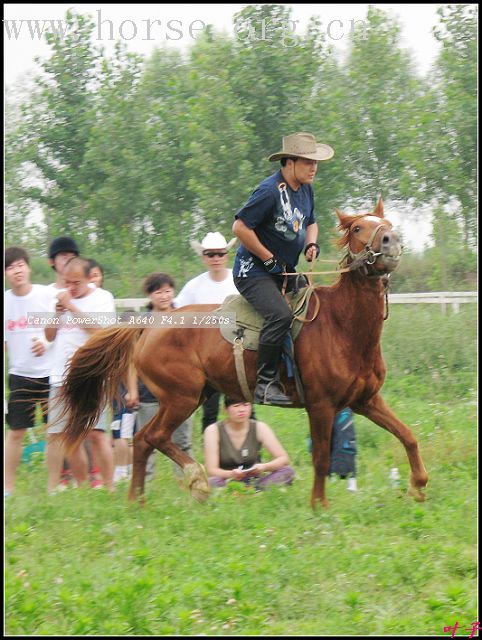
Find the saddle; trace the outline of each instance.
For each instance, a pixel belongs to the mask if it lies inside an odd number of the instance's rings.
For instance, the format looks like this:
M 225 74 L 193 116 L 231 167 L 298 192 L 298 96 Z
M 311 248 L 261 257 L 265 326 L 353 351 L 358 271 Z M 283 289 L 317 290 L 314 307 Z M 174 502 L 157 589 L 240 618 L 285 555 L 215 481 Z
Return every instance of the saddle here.
M 233 344 L 238 339 L 242 339 L 244 349 L 257 351 L 259 342 L 259 333 L 265 321 L 262 317 L 242 295 L 230 295 L 224 301 L 221 307 L 217 308 L 213 313 L 221 316 L 226 313 L 235 314 L 236 320 L 236 328 L 233 328 L 232 324 L 220 325 L 220 330 L 224 339 Z M 292 310 L 293 318 L 291 329 L 291 334 L 293 342 L 297 339 L 303 325 L 303 319 L 306 318 L 309 300 L 313 291 L 310 287 L 305 287 L 297 291 L 285 294 L 285 298 Z
M 221 316 L 226 313 L 235 314 L 236 322 L 235 329 L 231 324 L 219 326 L 222 337 L 233 345 L 236 369 L 240 385 L 246 400 L 252 402 L 252 396 L 247 383 L 243 357 L 243 350 L 257 351 L 259 342 L 259 334 L 264 322 L 263 318 L 242 295 L 231 295 L 226 298 L 221 307 L 214 310 L 213 314 Z M 310 299 L 314 288 L 307 286 L 288 293 L 284 296 L 292 311 L 293 319 L 290 331 L 283 346 L 283 358 L 285 362 L 288 376 L 295 379 L 297 391 L 301 401 L 304 402 L 304 395 L 298 370 L 294 358 L 294 344 L 300 333 L 307 314 Z

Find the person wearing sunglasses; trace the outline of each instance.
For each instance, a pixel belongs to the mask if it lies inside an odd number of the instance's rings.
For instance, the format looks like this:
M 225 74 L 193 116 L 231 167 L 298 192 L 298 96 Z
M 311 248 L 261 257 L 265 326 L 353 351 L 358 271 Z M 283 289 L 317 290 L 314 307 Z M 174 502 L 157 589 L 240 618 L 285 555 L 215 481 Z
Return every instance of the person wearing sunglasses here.
M 283 344 L 292 323 L 291 311 L 281 293 L 285 278 L 283 273 L 294 273 L 302 251 L 309 262 L 319 255 L 319 247 L 317 243 L 318 229 L 314 214 L 313 183 L 319 162 L 329 160 L 335 153 L 329 145 L 317 143 L 312 133 L 300 132 L 283 137 L 282 150 L 269 156 L 268 161 L 281 160 L 281 169 L 260 183 L 247 202 L 236 214 L 232 229 L 241 243 L 236 255 L 233 269 L 235 285 L 239 291 L 265 320 L 260 333 L 257 366 L 257 380 L 253 403 L 288 407 L 293 401 L 286 395 L 278 376 Z M 288 278 L 287 292 L 294 286 L 296 277 Z
M 228 243 L 222 234 L 218 232 L 206 234 L 201 243 L 192 240 L 191 247 L 200 257 L 207 270 L 186 283 L 174 300 L 175 308 L 187 305 L 196 304 L 221 304 L 228 295 L 239 294 L 233 282 L 232 270 L 227 267 L 229 250 L 236 241 L 235 237 Z
M 232 270 L 227 267 L 229 256 L 228 252 L 236 242 L 236 237 L 228 242 L 220 232 L 209 232 L 201 242 L 192 241 L 191 246 L 195 252 L 201 259 L 207 270 L 186 283 L 175 299 L 173 304 L 176 308 L 193 304 L 221 304 L 228 295 L 238 295 L 238 290 L 234 284 Z M 202 430 L 217 420 L 221 393 L 214 391 L 203 404 Z

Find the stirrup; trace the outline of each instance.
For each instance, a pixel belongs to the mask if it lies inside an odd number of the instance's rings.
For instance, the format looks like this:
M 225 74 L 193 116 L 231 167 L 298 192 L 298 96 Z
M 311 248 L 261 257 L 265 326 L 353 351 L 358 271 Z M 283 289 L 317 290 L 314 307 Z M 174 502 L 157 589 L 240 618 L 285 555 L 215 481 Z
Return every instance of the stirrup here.
M 284 385 L 278 380 L 274 379 L 267 383 L 264 390 L 262 402 L 261 404 L 269 406 L 291 406 L 293 403 L 290 397 L 286 393 Z M 281 388 L 279 393 L 285 396 L 286 400 L 279 402 L 273 402 L 267 401 L 267 394 L 271 385 L 275 384 Z

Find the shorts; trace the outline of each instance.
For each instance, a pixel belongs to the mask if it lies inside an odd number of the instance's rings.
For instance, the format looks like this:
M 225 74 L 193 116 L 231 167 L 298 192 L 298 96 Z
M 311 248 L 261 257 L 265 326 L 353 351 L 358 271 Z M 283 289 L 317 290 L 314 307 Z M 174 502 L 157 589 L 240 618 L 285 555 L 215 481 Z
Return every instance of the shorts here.
M 56 434 L 61 433 L 64 431 L 66 424 L 66 415 L 59 419 L 59 418 L 63 411 L 64 403 L 60 401 L 59 395 L 62 387 L 56 387 L 52 386 L 50 389 L 49 400 L 49 425 L 47 429 L 47 434 Z M 95 430 L 107 431 L 110 420 L 109 412 L 106 407 L 101 414 L 98 422 L 94 429 Z
M 133 412 L 122 410 L 114 415 L 114 418 L 110 426 L 113 439 L 132 439 L 136 431 L 136 424 L 137 412 Z
M 7 414 L 7 421 L 9 428 L 13 430 L 33 428 L 35 425 L 35 416 L 37 403 L 41 405 L 44 423 L 47 423 L 47 406 L 49 395 L 49 377 L 37 378 L 33 378 L 9 374 L 8 378 L 9 394 Z

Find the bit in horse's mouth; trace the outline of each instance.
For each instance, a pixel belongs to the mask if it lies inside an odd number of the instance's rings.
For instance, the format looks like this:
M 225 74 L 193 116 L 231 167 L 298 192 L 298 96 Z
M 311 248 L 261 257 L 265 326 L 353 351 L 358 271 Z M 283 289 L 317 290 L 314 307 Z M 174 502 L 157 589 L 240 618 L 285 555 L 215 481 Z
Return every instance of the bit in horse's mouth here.
M 386 254 L 382 254 L 381 259 L 381 263 L 383 266 L 387 271 L 391 271 L 395 270 L 398 266 L 400 262 L 400 255 L 395 256 L 391 256 Z

